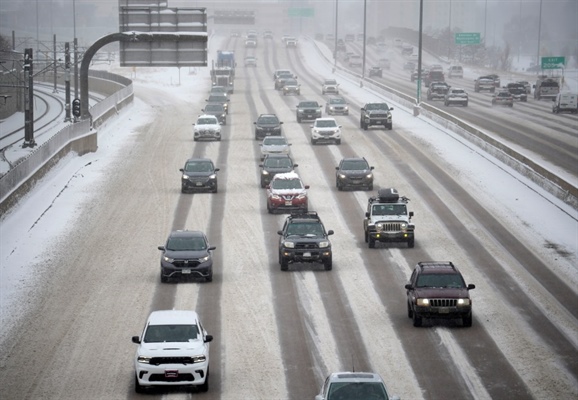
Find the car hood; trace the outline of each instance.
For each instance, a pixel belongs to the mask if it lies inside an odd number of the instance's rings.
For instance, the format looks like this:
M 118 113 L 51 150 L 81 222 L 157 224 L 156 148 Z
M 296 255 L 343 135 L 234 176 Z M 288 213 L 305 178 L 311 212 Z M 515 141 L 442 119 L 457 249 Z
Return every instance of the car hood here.
M 189 177 L 208 177 L 216 173 L 214 171 L 210 172 L 186 172 L 186 170 L 183 174 L 183 175 L 187 175 Z
M 293 171 L 293 168 L 291 167 L 267 167 L 263 170 L 271 173 L 276 173 L 274 174 L 280 173 L 284 173 Z
M 279 195 L 292 195 L 296 196 L 301 194 L 305 194 L 307 193 L 306 189 L 276 189 L 270 188 L 269 190 L 270 194 Z
M 187 342 L 161 342 L 141 343 L 138 353 L 142 356 L 159 357 L 164 357 L 187 356 L 203 354 L 207 354 L 207 346 L 201 339 L 198 339 Z
M 287 150 L 287 146 L 285 145 L 263 145 L 262 147 L 262 151 L 265 152 L 283 152 Z
M 204 249 L 206 250 L 192 251 L 186 251 L 178 250 L 180 251 L 170 250 L 165 250 L 164 255 L 164 256 L 175 259 L 195 259 L 204 257 L 208 255 L 209 254 L 208 250 Z
M 367 175 L 372 172 L 370 171 L 372 170 L 367 169 L 363 170 L 342 170 L 338 172 L 348 177 L 362 177 Z
M 432 288 L 428 287 L 426 288 L 416 288 L 415 291 L 416 296 L 420 297 L 429 298 L 469 298 L 469 291 L 465 288 Z
M 206 125 L 197 125 L 195 126 L 195 130 L 201 131 L 204 130 L 220 130 L 220 125 L 214 124 L 208 124 Z
M 376 216 L 372 216 L 371 218 L 371 222 L 375 224 L 375 223 L 384 222 L 395 222 L 410 223 L 409 220 L 409 216 L 401 215 L 380 215 Z

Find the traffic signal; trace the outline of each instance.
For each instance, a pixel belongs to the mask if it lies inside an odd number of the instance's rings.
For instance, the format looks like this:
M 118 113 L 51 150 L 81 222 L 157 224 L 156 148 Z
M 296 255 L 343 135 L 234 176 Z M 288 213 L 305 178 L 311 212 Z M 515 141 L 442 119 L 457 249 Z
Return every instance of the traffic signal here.
M 75 117 L 80 117 L 81 115 L 81 104 L 80 99 L 77 98 L 73 100 L 72 105 L 72 112 Z

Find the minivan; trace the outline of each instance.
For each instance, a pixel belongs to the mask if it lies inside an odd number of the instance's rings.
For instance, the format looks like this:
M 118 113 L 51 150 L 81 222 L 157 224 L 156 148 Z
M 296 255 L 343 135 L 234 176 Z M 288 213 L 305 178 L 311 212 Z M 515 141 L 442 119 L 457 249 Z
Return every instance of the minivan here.
M 450 66 L 448 70 L 448 78 L 463 78 L 463 70 L 462 66 L 457 66 L 453 65 L 455 66 Z

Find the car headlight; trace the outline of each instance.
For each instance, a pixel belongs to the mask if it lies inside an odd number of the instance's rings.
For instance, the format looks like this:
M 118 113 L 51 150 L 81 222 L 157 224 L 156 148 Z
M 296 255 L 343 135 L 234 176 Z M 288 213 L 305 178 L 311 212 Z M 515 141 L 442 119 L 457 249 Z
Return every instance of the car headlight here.
M 457 305 L 460 306 L 468 306 L 472 303 L 471 302 L 469 298 L 460 298 L 459 300 L 458 298 Z
M 296 199 L 303 200 L 301 199 L 306 199 L 307 197 L 305 194 L 301 194 L 297 196 Z
M 164 261 L 168 262 L 169 263 L 173 263 L 174 261 L 174 259 L 166 256 L 163 256 Z
M 319 242 L 318 246 L 320 247 L 318 248 L 325 248 L 329 247 L 329 241 L 323 241 Z
M 345 106 L 344 109 L 346 111 L 348 111 L 348 106 Z
M 299 113 L 303 113 L 303 109 L 297 109 L 298 114 Z
M 406 229 L 407 228 L 407 224 L 406 223 L 402 223 L 401 225 L 401 229 Z
M 291 241 L 285 241 L 284 243 L 283 241 L 283 246 L 287 248 L 293 248 L 295 247 L 295 243 Z
M 263 130 L 263 127 L 257 126 L 256 129 L 260 131 Z
M 269 172 L 265 170 L 263 170 L 262 173 L 262 175 L 269 175 Z
M 330 110 L 334 110 L 334 106 L 330 106 L 329 108 Z
M 271 199 L 275 200 L 279 200 L 282 198 L 278 195 L 275 194 L 271 196 Z
M 370 173 L 366 175 L 367 180 L 368 179 L 372 179 L 373 178 L 373 174 L 371 173 Z
M 226 116 L 226 114 L 222 114 L 221 117 L 221 118 L 225 118 Z
M 187 180 L 189 179 L 189 176 L 185 174 L 183 174 L 182 177 L 182 179 Z
M 211 174 L 209 177 L 209 179 L 216 179 L 216 174 Z
M 338 177 L 341 179 L 345 179 L 346 177 L 347 176 L 343 174 L 339 174 Z
M 417 301 L 417 305 L 420 306 L 429 306 L 429 299 L 425 298 L 418 298 Z
M 150 361 L 152 357 L 144 356 L 138 356 L 137 361 L 137 362 L 145 364 L 150 364 Z
M 198 356 L 193 356 L 192 359 L 193 363 L 198 363 L 205 362 L 206 360 L 206 356 L 204 355 L 196 355 Z
M 207 255 L 201 258 L 199 258 L 199 262 L 203 263 L 210 260 L 210 255 Z

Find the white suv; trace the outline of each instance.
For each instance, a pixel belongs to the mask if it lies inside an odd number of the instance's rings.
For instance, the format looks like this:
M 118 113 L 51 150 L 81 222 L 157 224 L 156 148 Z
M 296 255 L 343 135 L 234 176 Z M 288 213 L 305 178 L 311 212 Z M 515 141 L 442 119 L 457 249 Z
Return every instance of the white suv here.
M 315 400 L 359 399 L 386 400 L 400 400 L 399 396 L 389 394 L 385 384 L 380 375 L 376 373 L 366 372 L 333 372 L 326 379 L 320 393 L 315 398 Z
M 141 336 L 132 336 L 132 342 L 139 345 L 134 359 L 135 373 L 135 391 L 142 394 L 146 389 L 161 386 L 194 386 L 204 392 L 208 391 L 209 385 L 209 344 L 213 339 L 213 335 L 208 335 L 202 326 L 196 312 L 183 310 L 163 310 L 151 312 Z
M 327 117 L 325 118 L 317 118 L 314 123 L 311 127 L 311 143 L 316 144 L 320 141 L 325 141 L 334 142 L 337 144 L 341 144 L 341 125 L 338 125 L 336 119 Z
M 194 125 L 194 142 L 202 139 L 212 139 L 220 141 L 221 139 L 221 124 L 216 116 L 205 114 L 207 115 L 200 115 Z

